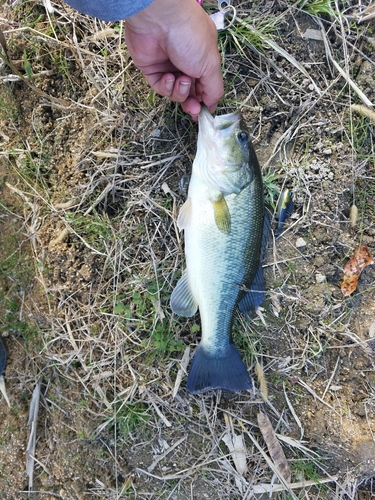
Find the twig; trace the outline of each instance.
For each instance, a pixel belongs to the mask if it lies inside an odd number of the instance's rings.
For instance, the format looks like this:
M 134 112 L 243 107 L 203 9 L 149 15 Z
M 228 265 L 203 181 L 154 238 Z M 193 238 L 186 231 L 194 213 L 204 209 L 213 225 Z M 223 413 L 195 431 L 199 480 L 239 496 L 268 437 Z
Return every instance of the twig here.
M 291 497 L 294 500 L 298 500 L 295 494 L 290 490 L 289 485 L 285 480 L 278 470 L 275 466 L 273 462 L 266 453 L 252 434 L 246 430 L 245 426 L 239 421 L 240 424 L 250 439 L 261 454 L 271 469 L 273 473 L 277 476 L 282 485 L 282 490 L 285 490 L 289 492 Z
M 308 386 L 303 380 L 298 380 L 298 384 L 305 388 L 313 397 L 317 399 L 322 403 L 328 407 L 333 411 L 340 417 L 340 414 L 330 405 L 317 395 L 315 391 Z
M 39 379 L 34 389 L 30 406 L 28 424 L 30 431 L 28 444 L 26 452 L 26 474 L 28 475 L 29 479 L 28 485 L 29 491 L 32 490 L 33 484 L 34 465 L 35 459 L 35 454 L 37 431 L 37 423 L 38 417 L 40 396 L 41 388 L 41 381 L 43 380 Z
M 336 373 L 337 368 L 340 361 L 340 356 L 338 356 L 334 369 L 331 376 L 329 380 L 322 396 L 322 398 L 323 400 L 327 392 L 328 391 L 334 377 Z
M 4 378 L 2 374 L 0 377 L 0 391 L 2 394 L 4 398 L 7 403 L 9 408 L 11 408 L 11 405 L 7 395 Z
M 310 486 L 318 485 L 336 481 L 339 479 L 339 476 L 333 476 L 331 477 L 326 477 L 320 478 L 316 480 L 312 480 L 302 481 L 294 483 L 288 483 L 288 489 L 295 489 L 304 488 Z M 270 493 L 270 494 L 278 492 L 285 491 L 286 488 L 282 485 L 274 484 L 260 484 L 252 486 L 251 492 L 254 494 L 259 494 Z
M 374 106 L 371 102 L 364 94 L 356 84 L 350 77 L 341 67 L 336 61 L 332 55 L 331 50 L 329 46 L 328 39 L 326 34 L 322 22 L 317 17 L 316 20 L 320 27 L 322 34 L 326 52 L 327 57 L 331 62 L 339 73 L 356 93 L 366 106 L 371 108 Z
M 303 439 L 304 431 L 304 429 L 301 422 L 294 409 L 287 395 L 286 389 L 285 388 L 285 384 L 283 383 L 284 396 L 290 410 L 297 424 L 301 430 L 301 434 L 300 439 L 301 441 Z
M 177 441 L 171 446 L 161 455 L 157 457 L 151 465 L 147 468 L 148 472 L 152 472 L 158 463 L 162 460 L 172 451 L 177 447 L 184 441 L 187 439 L 187 435 L 184 436 Z

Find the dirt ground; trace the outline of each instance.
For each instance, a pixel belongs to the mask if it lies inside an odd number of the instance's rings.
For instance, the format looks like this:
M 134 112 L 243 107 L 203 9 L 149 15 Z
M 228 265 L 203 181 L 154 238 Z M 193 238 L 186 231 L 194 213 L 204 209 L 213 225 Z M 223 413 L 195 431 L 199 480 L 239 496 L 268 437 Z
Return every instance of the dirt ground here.
M 364 268 L 355 292 L 345 299 L 340 289 L 344 267 L 358 245 L 364 242 L 375 257 L 375 192 L 374 119 L 360 108 L 375 103 L 375 19 L 361 22 L 361 14 L 370 2 L 239 2 L 238 19 L 250 17 L 258 34 L 244 39 L 239 31 L 225 31 L 219 35 L 227 91 L 217 113 L 241 108 L 265 175 L 269 203 L 277 200 L 276 190 L 292 189 L 296 206 L 280 237 L 271 239 L 264 264 L 268 294 L 260 317 L 249 322 L 237 317 L 234 339 L 255 381 L 252 393 L 188 395 L 184 375 L 177 395 L 173 391 L 183 355 L 190 346 L 190 358 L 199 339 L 199 317 L 186 320 L 172 315 L 168 299 L 184 266 L 183 239 L 176 228 L 176 215 L 186 196 L 185 186 L 195 153 L 197 126 L 174 104 L 153 94 L 129 60 L 123 40 L 123 23 L 106 24 L 81 15 L 59 2 L 52 2 L 54 13 L 47 13 L 42 3 L 33 0 L 5 4 L 0 9 L 0 25 L 13 66 L 1 65 L 0 152 L 0 331 L 9 355 L 5 378 L 11 409 L 0 399 L 0 498 L 6 500 L 29 498 L 82 500 L 98 498 L 176 499 L 327 498 L 368 500 L 375 497 L 375 266 Z M 260 410 L 268 416 L 282 446 L 292 473 L 290 489 L 282 488 L 257 422 Z M 247 468 L 241 472 L 223 439 L 230 431 L 243 437 Z M 34 425 L 29 422 L 31 398 L 40 386 L 40 400 Z M 31 469 L 26 474 L 27 449 L 34 429 L 36 438 Z M 262 400 L 262 377 L 255 374 L 255 364 L 261 365 L 268 388 L 268 402 Z M 358 207 L 357 220 L 351 221 L 351 205 Z M 321 5 L 331 5 L 331 16 Z

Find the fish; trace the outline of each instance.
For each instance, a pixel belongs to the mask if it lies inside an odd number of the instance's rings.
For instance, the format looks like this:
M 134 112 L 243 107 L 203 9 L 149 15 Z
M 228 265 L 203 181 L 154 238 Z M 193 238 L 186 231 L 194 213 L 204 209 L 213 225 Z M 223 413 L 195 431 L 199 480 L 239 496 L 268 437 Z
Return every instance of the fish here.
M 259 306 L 265 298 L 265 284 L 261 262 L 262 249 L 266 243 L 269 224 L 265 209 L 263 184 L 260 166 L 246 126 L 239 111 L 213 117 L 203 106 L 197 120 L 199 128 L 196 152 L 186 200 L 179 212 L 177 223 L 179 230 L 184 232 L 184 237 L 186 268 L 171 295 L 170 304 L 173 313 L 185 317 L 193 317 L 199 309 L 201 324 L 201 339 L 193 358 L 187 380 L 188 393 L 196 394 L 219 389 L 234 392 L 252 389 L 252 380 L 232 339 L 232 329 L 237 308 L 246 316 Z
M 278 221 L 278 225 L 275 233 L 275 237 L 279 236 L 282 231 L 283 225 L 286 220 L 293 212 L 294 207 L 293 196 L 293 192 L 288 189 L 284 189 L 282 193 L 280 194 L 276 209 L 275 216 Z

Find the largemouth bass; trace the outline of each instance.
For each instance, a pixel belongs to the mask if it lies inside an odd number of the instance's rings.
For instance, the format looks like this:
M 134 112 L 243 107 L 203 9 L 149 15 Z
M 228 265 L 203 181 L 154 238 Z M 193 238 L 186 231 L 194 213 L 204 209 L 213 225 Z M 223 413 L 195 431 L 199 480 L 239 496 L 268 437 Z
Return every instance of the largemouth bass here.
M 177 222 L 180 230 L 184 230 L 185 242 L 186 269 L 171 296 L 171 308 L 174 313 L 187 317 L 193 316 L 199 307 L 201 322 L 202 338 L 194 356 L 187 381 L 187 388 L 190 393 L 199 393 L 220 388 L 234 392 L 252 389 L 251 379 L 237 349 L 233 343 L 231 334 L 234 317 L 237 305 L 245 315 L 263 301 L 265 285 L 260 261 L 265 211 L 262 178 L 258 161 L 247 130 L 239 112 L 213 117 L 204 107 L 199 116 L 199 130 L 196 155 L 193 165 L 187 200 L 181 208 Z

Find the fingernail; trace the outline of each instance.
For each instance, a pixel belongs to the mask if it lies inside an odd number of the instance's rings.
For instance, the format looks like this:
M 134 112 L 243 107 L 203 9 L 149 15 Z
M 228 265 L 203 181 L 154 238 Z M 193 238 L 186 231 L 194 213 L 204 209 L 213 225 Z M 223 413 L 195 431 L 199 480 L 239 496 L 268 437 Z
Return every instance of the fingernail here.
M 170 79 L 166 80 L 165 85 L 166 89 L 170 91 L 171 90 L 172 90 L 174 85 L 175 79 L 171 78 L 173 79 Z
M 188 82 L 182 81 L 181 83 L 180 81 L 179 89 L 181 94 L 187 94 L 189 92 L 190 88 L 190 82 Z

